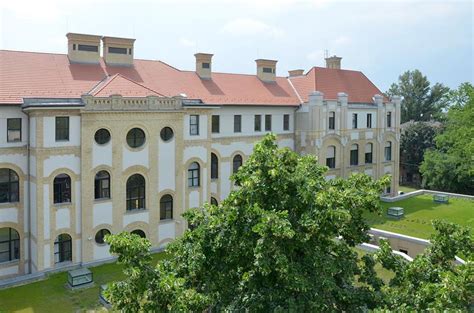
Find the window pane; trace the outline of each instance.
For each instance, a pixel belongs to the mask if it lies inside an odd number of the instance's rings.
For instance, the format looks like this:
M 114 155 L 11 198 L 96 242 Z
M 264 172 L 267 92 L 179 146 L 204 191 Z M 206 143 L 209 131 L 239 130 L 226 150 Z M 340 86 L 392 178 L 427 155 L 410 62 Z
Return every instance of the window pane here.
M 56 141 L 65 140 L 69 140 L 69 117 L 56 117 Z
M 212 133 L 219 133 L 220 129 L 220 116 L 218 115 L 212 115 Z
M 270 115 L 265 115 L 265 130 L 267 131 L 271 131 L 272 127 L 271 122 L 272 124 L 272 116 Z
M 254 130 L 257 131 L 261 131 L 261 115 L 255 115 L 254 124 Z

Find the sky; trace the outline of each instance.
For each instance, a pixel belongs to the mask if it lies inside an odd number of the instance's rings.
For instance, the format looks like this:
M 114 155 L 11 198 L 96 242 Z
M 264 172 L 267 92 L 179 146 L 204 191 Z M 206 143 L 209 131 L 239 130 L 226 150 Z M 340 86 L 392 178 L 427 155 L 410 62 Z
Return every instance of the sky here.
M 278 59 L 277 76 L 287 76 L 287 70 L 302 68 L 308 70 L 313 66 L 325 66 L 325 52 L 342 57 L 342 68 L 361 71 L 383 91 L 387 90 L 400 74 L 408 70 L 419 69 L 432 83 L 439 82 L 453 88 L 466 81 L 474 82 L 474 6 L 472 0 L 389 1 L 373 0 L 357 1 L 303 0 L 71 0 L 0 0 L 0 49 L 62 53 L 67 53 L 66 32 L 72 32 L 121 37 L 135 38 L 135 58 L 160 60 L 182 70 L 194 70 L 194 53 L 199 52 L 213 53 L 213 71 L 255 74 L 256 70 L 255 58 Z

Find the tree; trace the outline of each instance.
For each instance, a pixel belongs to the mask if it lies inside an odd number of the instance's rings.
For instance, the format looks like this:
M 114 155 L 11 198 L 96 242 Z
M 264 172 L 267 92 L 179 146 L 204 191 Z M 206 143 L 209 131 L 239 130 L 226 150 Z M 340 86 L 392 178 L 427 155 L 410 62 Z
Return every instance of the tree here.
M 474 103 L 474 87 L 468 83 L 464 83 L 456 92 L 452 93 L 454 101 L 459 101 L 452 104 L 448 112 L 444 132 L 436 136 L 436 149 L 430 150 L 425 153 L 423 162 L 420 168 L 425 186 L 432 189 L 454 192 L 474 194 Z
M 438 120 L 442 120 L 442 110 L 447 107 L 447 101 L 446 96 L 449 90 L 449 88 L 439 83 L 437 83 L 430 87 L 430 83 L 427 78 L 418 70 L 408 71 L 399 76 L 398 83 L 393 83 L 386 93 L 389 97 L 394 95 L 398 95 L 403 97 L 401 104 L 401 124 L 411 120 L 416 121 L 428 121 L 432 119 Z
M 410 264 L 399 256 L 393 254 L 391 249 L 386 240 L 381 246 L 381 251 L 376 254 L 376 261 L 381 263 L 383 267 L 394 272 L 395 276 L 388 286 L 383 287 L 383 301 L 380 305 L 380 309 L 403 312 L 465 312 L 472 311 L 474 304 L 474 241 L 468 229 L 451 223 L 435 221 L 434 226 L 436 233 L 431 239 L 431 246 L 423 253 L 417 256 Z M 462 265 L 455 265 L 454 260 L 456 255 L 461 255 L 468 261 Z
M 144 240 L 125 234 L 106 237 L 113 253 L 119 255 L 119 261 L 125 264 L 127 277 L 125 281 L 113 284 L 106 293 L 115 308 L 126 312 L 143 311 L 221 311 L 225 310 L 258 312 L 279 311 L 355 311 L 375 307 L 379 301 L 381 282 L 376 277 L 369 257 L 361 263 L 353 249 L 355 245 L 368 241 L 368 226 L 363 216 L 364 212 L 380 211 L 379 194 L 389 182 L 389 176 L 375 182 L 365 174 L 356 174 L 347 179 L 338 178 L 330 180 L 325 179 L 327 167 L 319 165 L 314 156 L 301 156 L 288 149 L 278 149 L 274 135 L 269 135 L 256 145 L 253 153 L 233 177 L 236 187 L 218 207 L 206 204 L 203 208 L 189 210 L 183 215 L 192 228 L 166 248 L 172 257 L 159 263 L 156 268 L 150 265 L 149 253 L 144 252 L 149 246 Z M 356 283 L 357 276 L 364 284 Z
M 420 180 L 415 177 L 419 177 L 419 168 L 423 160 L 424 154 L 426 150 L 435 146 L 435 137 L 441 128 L 441 124 L 436 122 L 411 122 L 404 123 L 401 128 L 400 147 L 400 164 L 403 180 L 412 183 Z

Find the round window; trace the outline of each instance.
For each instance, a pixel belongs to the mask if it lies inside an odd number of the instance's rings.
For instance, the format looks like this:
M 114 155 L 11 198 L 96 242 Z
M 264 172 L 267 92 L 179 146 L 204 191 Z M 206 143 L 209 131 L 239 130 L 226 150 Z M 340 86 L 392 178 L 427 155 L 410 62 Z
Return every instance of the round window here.
M 137 235 L 142 238 L 146 238 L 146 236 L 144 232 L 145 231 L 139 230 L 141 229 L 138 229 L 134 230 L 130 233 L 133 234 Z
M 95 134 L 95 139 L 96 143 L 101 145 L 104 144 L 108 143 L 110 140 L 110 132 L 106 129 L 102 128 L 102 129 L 97 130 Z
M 160 135 L 162 140 L 164 141 L 168 141 L 172 139 L 173 137 L 173 130 L 169 127 L 165 127 L 161 130 Z
M 132 128 L 127 134 L 127 142 L 130 147 L 135 148 L 141 147 L 145 142 L 145 135 L 144 131 L 138 128 Z
M 97 244 L 103 244 L 105 243 L 104 238 L 107 235 L 111 234 L 109 230 L 105 229 L 102 229 L 98 231 L 95 236 L 95 240 Z

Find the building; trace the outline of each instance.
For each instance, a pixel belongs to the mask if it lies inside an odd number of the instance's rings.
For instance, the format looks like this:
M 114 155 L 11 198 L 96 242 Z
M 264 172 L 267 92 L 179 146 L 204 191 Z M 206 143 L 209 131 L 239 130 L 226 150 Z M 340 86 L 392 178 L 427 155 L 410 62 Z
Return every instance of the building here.
M 251 154 L 254 143 L 268 132 L 277 133 L 279 145 L 293 149 L 303 154 L 316 154 L 321 163 L 330 166 L 328 178 L 348 175 L 353 172 L 364 172 L 376 178 L 391 172 L 393 179 L 387 193 L 396 193 L 398 186 L 398 167 L 400 102 L 398 98 L 389 100 L 360 72 L 340 69 L 341 58 L 327 57 L 327 68 L 314 67 L 305 73 L 301 70 L 290 71 L 288 77 L 276 77 L 276 60 L 257 59 L 255 76 L 212 72 L 212 54 L 196 53 L 196 71 L 182 71 L 162 62 L 134 59 L 134 39 L 106 37 L 68 33 L 68 54 L 0 51 L 0 278 L 90 263 L 111 258 L 102 236 L 124 230 L 148 237 L 154 247 L 162 247 L 182 233 L 188 226 L 180 216 L 187 208 L 199 206 L 206 202 L 220 203 L 234 187 L 228 178 Z

